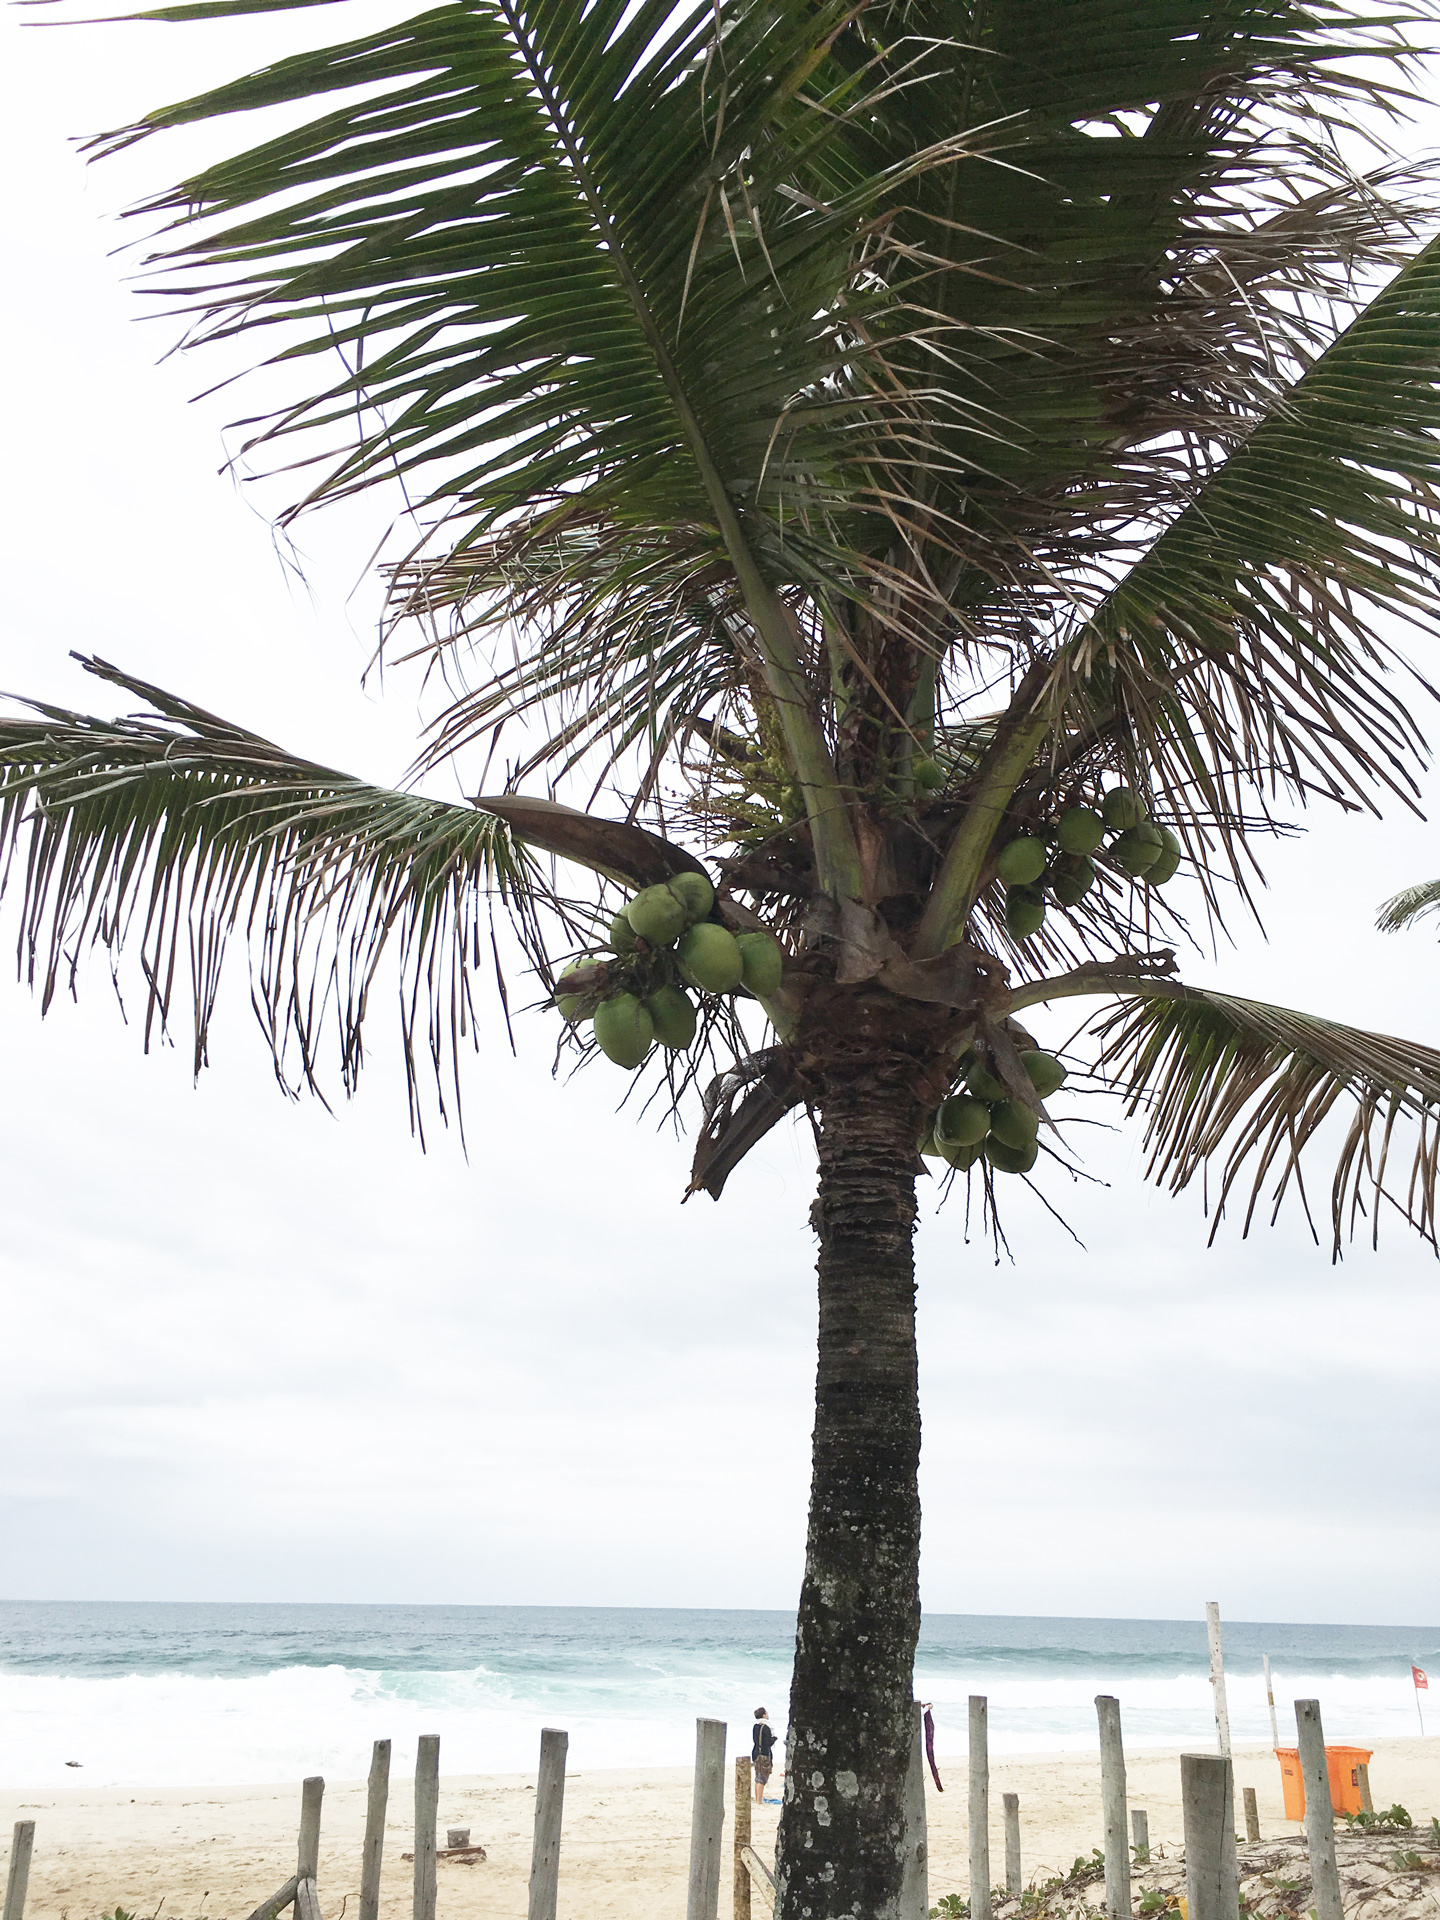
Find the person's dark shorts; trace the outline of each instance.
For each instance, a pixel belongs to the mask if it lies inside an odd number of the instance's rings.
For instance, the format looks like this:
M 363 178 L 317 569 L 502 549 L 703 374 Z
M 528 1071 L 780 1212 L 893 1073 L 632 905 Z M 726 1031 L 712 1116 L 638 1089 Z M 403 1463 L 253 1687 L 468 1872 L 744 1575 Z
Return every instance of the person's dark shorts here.
M 753 1771 L 755 1780 L 764 1785 L 770 1780 L 772 1769 L 772 1759 L 768 1757 L 758 1757 L 753 1760 Z

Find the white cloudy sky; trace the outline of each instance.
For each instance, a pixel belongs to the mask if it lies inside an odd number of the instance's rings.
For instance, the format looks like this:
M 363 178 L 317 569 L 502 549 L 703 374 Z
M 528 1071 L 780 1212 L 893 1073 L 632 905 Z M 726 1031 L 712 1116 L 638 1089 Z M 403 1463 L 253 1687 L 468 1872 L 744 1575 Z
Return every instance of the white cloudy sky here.
M 335 1114 L 279 1097 L 236 970 L 208 1075 L 193 1091 L 184 1048 L 147 1057 L 97 968 L 42 1021 L 29 993 L 0 979 L 0 1596 L 333 1599 L 788 1606 L 796 1593 L 803 1533 L 813 1336 L 810 1144 L 803 1130 L 775 1135 L 734 1179 L 723 1203 L 679 1205 L 687 1148 L 614 1110 L 619 1076 L 598 1071 L 563 1089 L 550 1080 L 550 1022 L 522 1020 L 516 1060 L 496 1027 L 469 1076 L 470 1157 L 441 1133 L 424 1156 L 410 1138 L 391 1033 L 377 1020 L 361 1097 Z M 1013 1263 L 966 1239 L 960 1207 L 928 1212 L 920 1236 L 926 1606 L 937 1610 L 1194 1616 L 1211 1597 L 1232 1617 L 1408 1622 L 1436 1620 L 1440 1272 L 1398 1226 L 1334 1268 L 1295 1216 L 1210 1248 L 1199 1195 L 1167 1199 L 1143 1184 L 1134 1133 L 1096 1134 L 1088 1165 L 1104 1184 L 1052 1192 L 1084 1244 L 1078 1248 L 1017 1185 L 1008 1222 Z M 201 147 L 187 137 L 87 172 L 67 142 L 333 29 L 334 12 L 226 26 L 25 30 L 12 8 L 4 19 L 7 438 L 7 606 L 0 686 L 105 712 L 114 703 L 67 660 L 70 649 L 96 651 L 317 758 L 387 782 L 404 773 L 418 720 L 414 683 L 361 690 L 374 602 L 363 567 L 384 525 L 368 506 L 303 529 L 304 585 L 281 565 L 262 508 L 220 475 L 223 425 L 255 395 L 190 402 L 214 370 L 158 358 L 171 337 L 124 285 L 114 210 L 178 173 Z M 1191 976 L 1440 1044 L 1440 952 L 1428 932 L 1386 941 L 1370 930 L 1377 901 L 1440 864 L 1431 826 L 1322 817 L 1270 861 L 1269 943 L 1252 931 Z M 348 0 L 346 27 L 391 10 Z

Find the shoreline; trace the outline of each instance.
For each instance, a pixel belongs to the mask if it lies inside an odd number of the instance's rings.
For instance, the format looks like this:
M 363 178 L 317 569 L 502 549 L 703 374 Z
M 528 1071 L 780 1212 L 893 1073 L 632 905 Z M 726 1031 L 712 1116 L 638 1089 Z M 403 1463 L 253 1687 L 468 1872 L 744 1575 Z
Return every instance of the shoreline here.
M 301 1789 L 298 1780 L 278 1786 L 0 1789 L 1 1845 L 18 1818 L 37 1822 L 26 1920 L 92 1920 L 119 1907 L 150 1920 L 242 1920 L 293 1871 Z M 579 1771 L 567 1777 L 558 1912 L 566 1920 L 684 1920 L 692 1769 L 657 1767 Z M 516 1920 L 525 1913 L 533 1821 L 535 1777 L 518 1774 L 442 1776 L 438 1828 L 467 1825 L 489 1854 L 485 1863 L 440 1862 L 438 1920 Z M 1059 1752 L 990 1757 L 992 1879 L 1003 1877 L 1000 1793 L 1020 1794 L 1024 1880 L 1047 1878 L 1102 1844 L 1098 1754 Z M 327 1781 L 321 1832 L 319 1889 L 327 1920 L 350 1915 L 358 1897 L 365 1782 Z M 968 1891 L 966 1766 L 963 1753 L 937 1756 L 945 1793 L 927 1783 L 931 1898 Z M 1440 1810 L 1440 1738 L 1377 1739 L 1370 1771 L 1376 1807 L 1402 1802 L 1421 1826 Z M 1146 1808 L 1153 1847 L 1172 1848 L 1181 1838 L 1178 1749 L 1138 1748 L 1127 1754 L 1128 1803 Z M 409 1915 L 413 1869 L 400 1858 L 413 1844 L 410 1779 L 392 1777 L 381 1906 L 387 1916 Z M 1283 1820 L 1279 1767 L 1267 1746 L 1235 1746 L 1236 1791 L 1255 1786 L 1265 1838 L 1301 1831 Z M 771 1859 L 779 1807 L 753 1808 L 754 1845 Z M 727 1820 L 720 1912 L 728 1913 L 733 1762 L 727 1761 Z

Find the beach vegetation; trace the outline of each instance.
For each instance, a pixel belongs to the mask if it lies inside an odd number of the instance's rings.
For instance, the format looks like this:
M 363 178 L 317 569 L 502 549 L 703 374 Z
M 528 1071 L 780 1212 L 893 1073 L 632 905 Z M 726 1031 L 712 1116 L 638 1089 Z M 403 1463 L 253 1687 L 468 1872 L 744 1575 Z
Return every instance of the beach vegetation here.
M 188 987 L 197 1073 L 229 952 L 249 950 L 248 990 L 285 1089 L 354 1088 L 377 1007 L 398 1007 L 415 1116 L 425 1074 L 453 1118 L 487 976 L 514 1009 L 491 926 L 505 915 L 558 1053 L 697 1120 L 689 1193 L 719 1199 L 749 1152 L 790 1115 L 815 1124 L 820 1327 L 812 1486 L 777 1858 L 778 1920 L 893 1916 L 900 1894 L 918 1604 L 920 1426 L 912 1246 L 922 1157 L 995 1238 L 1024 1183 L 1048 1200 L 1075 1176 L 1084 1102 L 1117 1094 L 1156 1182 L 1252 1220 L 1303 1194 L 1300 1164 L 1332 1148 L 1331 1246 L 1387 1209 L 1434 1241 L 1440 1052 L 1182 978 L 1177 957 L 1260 909 L 1267 853 L 1297 813 L 1415 807 L 1431 692 L 1405 654 L 1435 636 L 1435 498 L 1440 479 L 1440 258 L 1422 173 L 1363 131 L 1404 117 L 1427 0 L 788 0 L 445 0 L 379 31 L 297 52 L 99 138 L 97 156 L 212 121 L 239 148 L 150 197 L 153 287 L 183 313 L 187 346 L 250 341 L 263 364 L 241 457 L 303 478 L 286 518 L 402 484 L 409 532 L 387 561 L 382 655 L 423 666 L 438 702 L 412 777 L 385 788 L 299 755 L 97 656 L 84 662 L 123 719 L 34 703 L 0 722 L 0 878 L 21 899 L 21 965 L 46 1004 L 78 983 L 85 952 L 138 966 L 144 1032 L 175 1029 Z M 191 0 L 140 17 L 173 24 L 302 6 L 309 0 Z M 1043 1048 L 1027 1023 L 1083 1006 L 1080 1032 Z

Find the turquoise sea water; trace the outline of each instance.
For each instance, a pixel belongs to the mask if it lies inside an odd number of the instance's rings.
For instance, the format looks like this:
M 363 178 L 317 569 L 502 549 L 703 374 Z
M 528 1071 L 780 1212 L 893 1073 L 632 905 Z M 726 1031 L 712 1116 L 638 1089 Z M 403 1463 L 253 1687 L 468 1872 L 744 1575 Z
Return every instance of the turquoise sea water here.
M 784 1612 L 511 1607 L 0 1603 L 0 1784 L 11 1786 L 277 1782 L 320 1771 L 333 1780 L 363 1776 L 373 1738 L 392 1737 L 397 1766 L 409 1765 L 418 1733 L 439 1733 L 447 1774 L 532 1770 L 542 1724 L 569 1729 L 571 1768 L 689 1763 L 696 1715 L 718 1716 L 743 1733 L 759 1704 L 783 1723 L 794 1619 Z M 996 1752 L 1093 1748 L 1096 1692 L 1120 1697 L 1127 1744 L 1170 1746 L 1214 1738 L 1204 1622 L 929 1615 L 921 1632 L 916 1693 L 935 1703 L 940 1752 L 963 1751 L 967 1695 L 988 1695 L 991 1745 Z M 1270 1654 L 1283 1740 L 1293 1737 L 1293 1699 L 1320 1697 L 1329 1739 L 1343 1742 L 1418 1731 L 1410 1662 L 1440 1674 L 1440 1629 L 1233 1623 L 1224 1625 L 1229 1702 L 1235 1740 L 1269 1742 L 1260 1655 Z

